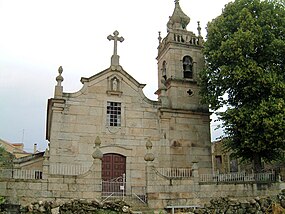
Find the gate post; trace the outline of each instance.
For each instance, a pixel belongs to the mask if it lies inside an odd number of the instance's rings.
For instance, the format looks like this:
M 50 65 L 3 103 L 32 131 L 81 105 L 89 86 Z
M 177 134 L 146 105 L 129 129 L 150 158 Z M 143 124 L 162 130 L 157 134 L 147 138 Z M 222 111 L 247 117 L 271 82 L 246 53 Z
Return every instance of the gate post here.
M 151 151 L 152 147 L 152 143 L 149 139 L 146 143 L 146 146 L 147 152 L 144 157 L 144 159 L 146 162 L 146 166 L 145 170 L 146 174 L 146 192 L 147 198 L 148 200 L 150 191 L 151 190 L 153 189 L 154 171 L 153 169 L 154 167 L 153 162 L 155 158 L 153 153 Z
M 99 136 L 97 136 L 95 142 L 95 147 L 94 145 L 95 150 L 92 155 L 93 159 L 93 164 L 91 168 L 92 173 L 93 172 L 94 178 L 94 182 L 95 188 L 94 186 L 95 193 L 97 197 L 101 197 L 102 185 L 102 162 L 103 154 L 99 148 L 99 147 L 101 143 Z
M 43 158 L 44 158 L 43 163 L 43 169 L 42 174 L 43 172 L 42 176 L 44 176 L 41 178 L 45 179 L 48 179 L 49 175 L 50 166 L 49 161 L 49 156 L 50 158 L 49 154 L 49 150 L 47 149 L 46 148 Z

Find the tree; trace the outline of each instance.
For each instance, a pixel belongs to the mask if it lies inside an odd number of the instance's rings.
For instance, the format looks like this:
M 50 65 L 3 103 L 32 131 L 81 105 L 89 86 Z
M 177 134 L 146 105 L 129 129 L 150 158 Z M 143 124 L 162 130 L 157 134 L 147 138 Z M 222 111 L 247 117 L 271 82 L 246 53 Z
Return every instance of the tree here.
M 284 0 L 275 1 L 271 0 L 237 0 L 226 5 L 221 15 L 211 21 L 208 25 L 207 29 L 208 33 L 204 48 L 204 53 L 206 61 L 205 69 L 200 74 L 201 93 L 204 102 L 208 103 L 213 111 L 218 111 L 221 107 L 226 106 L 227 110 L 218 114 L 224 128 L 226 139 L 225 148 L 232 151 L 235 156 L 248 160 L 253 161 L 254 169 L 257 172 L 261 171 L 261 159 L 269 162 L 276 160 L 281 156 L 285 148 L 285 7 Z
M 8 152 L 2 147 L 0 145 L 0 168 L 11 168 L 13 164 L 13 160 L 15 157 L 14 155 Z

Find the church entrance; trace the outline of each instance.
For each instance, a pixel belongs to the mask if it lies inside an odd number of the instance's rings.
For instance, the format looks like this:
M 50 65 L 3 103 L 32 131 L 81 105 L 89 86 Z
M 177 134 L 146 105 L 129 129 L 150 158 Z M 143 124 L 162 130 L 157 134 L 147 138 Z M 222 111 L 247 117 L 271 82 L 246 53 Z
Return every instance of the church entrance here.
M 109 154 L 104 154 L 102 160 L 102 196 L 118 196 L 125 195 L 126 179 L 125 181 L 126 167 L 126 157 L 122 155 L 111 153 L 107 153 Z

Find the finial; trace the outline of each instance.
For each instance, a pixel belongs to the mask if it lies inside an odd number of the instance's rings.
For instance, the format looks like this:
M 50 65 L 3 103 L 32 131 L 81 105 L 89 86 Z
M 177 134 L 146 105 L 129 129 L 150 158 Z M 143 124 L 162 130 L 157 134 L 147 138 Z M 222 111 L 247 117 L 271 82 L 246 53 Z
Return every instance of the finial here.
M 62 74 L 63 70 L 62 66 L 61 65 L 58 69 L 59 74 Z
M 101 146 L 101 141 L 98 135 L 95 140 L 95 144 L 93 148 L 95 148 L 95 150 L 92 154 L 93 159 L 101 159 L 103 158 L 103 154 L 99 148 L 100 144 Z
M 63 92 L 63 86 L 62 88 L 61 84 L 64 79 L 61 74 L 62 74 L 63 70 L 62 66 L 61 65 L 58 69 L 58 71 L 59 75 L 56 77 L 57 85 L 55 86 L 55 90 L 54 94 L 55 98 L 62 98 Z
M 114 50 L 111 60 L 111 66 L 119 66 L 119 55 L 117 55 L 117 43 L 118 41 L 123 42 L 124 40 L 124 38 L 122 37 L 118 37 L 119 33 L 117 30 L 113 32 L 113 35 L 115 36 L 109 35 L 107 38 L 109 41 L 114 40 Z
M 99 147 L 101 145 L 101 141 L 98 135 L 95 140 L 95 144 L 94 148 L 97 147 Z
M 152 142 L 148 139 L 146 143 L 146 148 L 148 149 L 152 149 Z
M 158 33 L 159 34 L 158 41 L 159 39 L 159 44 L 160 44 L 162 39 L 160 30 Z
M 59 76 L 58 74 L 57 78 L 56 76 L 57 86 L 61 86 L 61 83 L 64 79 L 61 75 L 63 71 L 63 69 L 61 65 L 58 69 Z
M 198 27 L 197 28 L 198 32 L 198 36 L 201 37 L 201 32 L 200 21 L 196 22 L 198 23 Z
M 168 22 L 167 25 L 168 33 L 171 29 L 173 30 L 177 30 L 175 29 L 182 30 L 186 30 L 188 23 L 189 25 L 190 19 L 182 10 L 179 4 L 179 0 L 175 0 L 175 7 L 173 13 Z

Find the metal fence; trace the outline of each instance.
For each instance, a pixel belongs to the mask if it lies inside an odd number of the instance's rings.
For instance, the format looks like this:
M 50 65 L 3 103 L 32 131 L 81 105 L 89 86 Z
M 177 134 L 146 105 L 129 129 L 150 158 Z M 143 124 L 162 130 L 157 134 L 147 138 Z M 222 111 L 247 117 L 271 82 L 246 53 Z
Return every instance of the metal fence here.
M 201 174 L 199 177 L 199 182 L 202 183 L 245 183 L 249 182 L 262 183 L 271 183 L 276 181 L 276 176 L 275 172 L 271 172 L 267 173 L 239 173 L 219 174 Z
M 127 189 L 127 183 L 125 177 L 125 175 L 109 180 L 102 180 L 102 196 L 105 200 L 115 198 L 120 198 L 124 199 L 126 197 L 133 197 L 143 203 L 146 203 L 147 199 L 146 194 L 146 187 L 144 186 L 140 186 L 132 185 L 132 183 L 128 183 L 131 189 Z
M 17 179 L 28 179 L 32 180 L 37 179 L 42 179 L 42 171 L 40 170 L 32 170 L 14 169 L 0 169 L 0 178 Z
M 68 164 L 54 163 L 56 164 L 51 164 L 49 167 L 49 174 L 66 175 L 78 175 L 86 173 L 90 168 L 91 165 L 81 165 L 77 164 L 77 165 L 72 164 Z M 0 167 L 0 178 L 5 178 L 26 179 L 42 179 L 43 174 L 41 170 L 36 170 L 12 169 L 1 169 Z
M 124 196 L 126 193 L 126 184 L 125 177 L 123 176 L 121 177 L 120 177 L 109 180 L 106 181 L 102 180 L 102 195 L 103 197 L 120 196 Z
M 51 164 L 49 167 L 49 172 L 50 174 L 65 175 L 78 175 L 83 174 L 89 170 L 91 165 L 81 165 L 79 164 L 75 165 L 70 164 L 54 163 L 56 164 Z
M 161 175 L 165 177 L 174 179 L 177 178 L 190 178 L 192 174 L 192 169 L 190 168 L 155 168 L 155 171 Z

